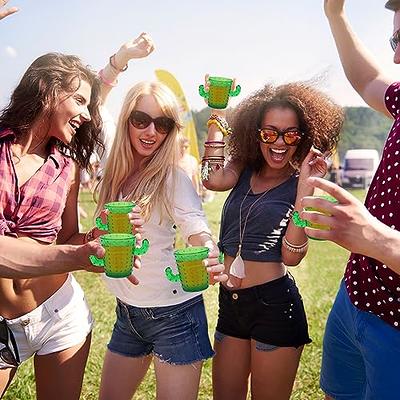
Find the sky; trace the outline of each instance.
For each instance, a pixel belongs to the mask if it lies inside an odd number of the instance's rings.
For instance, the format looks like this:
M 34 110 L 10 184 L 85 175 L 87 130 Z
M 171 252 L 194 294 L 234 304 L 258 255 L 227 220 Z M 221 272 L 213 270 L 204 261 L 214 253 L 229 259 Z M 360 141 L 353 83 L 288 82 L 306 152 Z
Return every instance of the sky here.
M 23 73 L 33 60 L 44 53 L 54 51 L 77 55 L 96 70 L 101 69 L 122 44 L 144 31 L 151 35 L 157 48 L 148 58 L 130 61 L 128 70 L 122 74 L 117 87 L 113 89 L 108 101 L 108 107 L 115 118 L 129 88 L 140 80 L 155 80 L 154 69 L 164 69 L 172 73 L 182 86 L 190 107 L 195 110 L 201 110 L 205 104 L 198 94 L 198 86 L 203 82 L 205 74 L 230 77 L 235 77 L 242 88 L 242 94 L 230 101 L 233 106 L 245 96 L 269 82 L 277 84 L 297 80 L 306 80 L 319 77 L 319 86 L 343 106 L 354 106 L 365 105 L 348 83 L 343 73 L 323 9 L 323 0 L 186 0 L 107 0 L 10 0 L 8 6 L 19 6 L 20 12 L 0 21 L 0 108 L 7 104 L 10 95 Z M 400 73 L 400 68 L 392 63 L 393 53 L 387 41 L 391 34 L 393 13 L 384 8 L 385 0 L 347 0 L 346 8 L 349 19 L 358 36 L 367 46 L 387 74 L 395 79 Z

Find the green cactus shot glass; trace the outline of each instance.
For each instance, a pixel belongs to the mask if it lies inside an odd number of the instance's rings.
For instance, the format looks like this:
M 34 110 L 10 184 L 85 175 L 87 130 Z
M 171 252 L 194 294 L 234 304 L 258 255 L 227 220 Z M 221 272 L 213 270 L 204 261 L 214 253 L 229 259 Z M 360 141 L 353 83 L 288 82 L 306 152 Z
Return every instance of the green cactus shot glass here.
M 209 285 L 209 276 L 205 266 L 203 265 L 202 261 L 208 257 L 209 249 L 208 247 L 195 246 L 182 249 L 176 250 L 174 254 L 178 269 L 178 274 L 173 274 L 171 267 L 166 268 L 165 273 L 168 279 L 173 282 L 181 282 L 182 289 L 187 292 L 195 292 L 207 289 Z
M 326 225 L 322 224 L 318 224 L 307 220 L 304 220 L 299 217 L 297 219 L 293 218 L 293 221 L 296 226 L 303 227 L 308 227 L 313 229 L 328 230 L 330 229 L 330 227 Z M 306 211 L 315 213 L 320 214 L 330 215 L 327 211 L 319 208 L 309 207 L 305 207 Z M 337 203 L 337 200 L 333 197 L 329 195 L 322 195 L 318 196 L 313 196 L 316 197 L 321 198 L 329 201 L 333 203 Z M 310 239 L 319 240 L 321 241 L 325 239 L 318 239 L 313 237 L 309 235 L 307 235 Z
M 147 239 L 144 239 L 140 248 L 136 247 L 136 237 L 131 234 L 126 234 L 117 233 L 113 234 L 108 234 L 100 236 L 100 243 L 105 249 L 105 257 L 101 259 L 94 256 L 89 256 L 92 265 L 104 267 L 106 276 L 113 278 L 123 278 L 131 275 L 133 266 L 133 255 L 141 255 L 146 253 L 149 247 L 149 243 Z
M 199 85 L 199 94 L 207 100 L 209 107 L 216 109 L 223 109 L 227 107 L 229 101 L 229 97 L 235 97 L 240 93 L 241 89 L 240 85 L 236 86 L 235 90 L 232 90 L 233 79 L 222 77 L 208 77 L 209 89 L 208 91 L 205 90 L 204 85 Z
M 129 221 L 128 214 L 136 204 L 133 202 L 120 202 L 112 202 L 105 204 L 104 208 L 108 210 L 109 212 L 107 216 L 107 223 L 103 225 L 101 218 L 99 217 L 96 218 L 96 225 L 99 229 L 107 231 L 110 233 L 121 233 L 132 234 L 132 226 Z

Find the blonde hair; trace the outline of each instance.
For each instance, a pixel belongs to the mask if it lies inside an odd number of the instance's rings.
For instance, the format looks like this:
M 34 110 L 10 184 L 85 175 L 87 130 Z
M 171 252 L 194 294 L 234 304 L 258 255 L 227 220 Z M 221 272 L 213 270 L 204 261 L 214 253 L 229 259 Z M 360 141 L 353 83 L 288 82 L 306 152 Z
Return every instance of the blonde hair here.
M 173 199 L 170 194 L 175 192 L 169 184 L 175 185 L 175 174 L 178 157 L 178 147 L 177 134 L 182 127 L 179 115 L 176 97 L 166 86 L 158 82 L 141 82 L 132 87 L 125 98 L 119 117 L 116 130 L 116 134 L 100 185 L 96 215 L 103 209 L 105 203 L 117 200 L 123 186 L 134 169 L 135 161 L 129 134 L 129 117 L 140 99 L 147 94 L 153 96 L 165 116 L 172 118 L 175 122 L 175 127 L 166 137 L 160 146 L 145 162 L 144 168 L 140 171 L 140 175 L 137 183 L 125 200 L 132 200 L 142 208 L 144 218 L 148 220 L 152 210 L 157 206 L 160 210 L 161 219 L 166 213 L 172 218 Z

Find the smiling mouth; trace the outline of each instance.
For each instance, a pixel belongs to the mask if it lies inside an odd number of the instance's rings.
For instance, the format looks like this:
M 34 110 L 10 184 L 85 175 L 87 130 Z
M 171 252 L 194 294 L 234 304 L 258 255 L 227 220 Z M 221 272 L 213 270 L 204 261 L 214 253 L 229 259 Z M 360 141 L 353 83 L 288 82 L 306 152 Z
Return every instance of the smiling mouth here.
M 78 121 L 70 120 L 69 123 L 70 127 L 76 132 L 76 130 L 80 127 L 80 123 L 76 122 Z
M 279 162 L 283 160 L 288 151 L 288 149 L 276 149 L 270 148 L 271 158 L 275 161 Z
M 151 146 L 155 144 L 155 141 L 154 140 L 150 140 L 140 139 L 140 141 L 143 145 L 147 147 Z

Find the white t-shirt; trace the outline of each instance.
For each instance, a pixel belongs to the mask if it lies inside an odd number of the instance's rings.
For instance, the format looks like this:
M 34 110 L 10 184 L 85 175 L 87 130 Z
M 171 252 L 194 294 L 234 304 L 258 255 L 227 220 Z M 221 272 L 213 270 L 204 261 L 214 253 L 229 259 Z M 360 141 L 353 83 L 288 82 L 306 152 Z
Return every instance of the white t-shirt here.
M 151 307 L 175 305 L 199 295 L 198 292 L 190 293 L 183 291 L 180 282 L 170 282 L 165 275 L 165 268 L 170 266 L 176 274 L 177 269 L 173 253 L 176 232 L 174 225 L 178 226 L 185 242 L 189 236 L 203 232 L 210 233 L 199 197 L 196 193 L 188 176 L 178 168 L 176 172 L 175 189 L 173 193 L 175 206 L 173 210 L 174 214 L 173 220 L 166 216 L 160 221 L 160 216 L 157 210 L 153 211 L 150 220 L 143 225 L 144 230 L 142 237 L 148 239 L 150 244 L 148 252 L 141 257 L 142 265 L 139 270 L 134 269 L 133 273 L 138 279 L 140 283 L 136 286 L 132 284 L 126 279 L 116 279 L 105 277 L 105 281 L 108 288 L 113 294 L 127 304 L 139 307 Z M 171 191 L 173 185 L 171 181 Z

